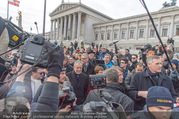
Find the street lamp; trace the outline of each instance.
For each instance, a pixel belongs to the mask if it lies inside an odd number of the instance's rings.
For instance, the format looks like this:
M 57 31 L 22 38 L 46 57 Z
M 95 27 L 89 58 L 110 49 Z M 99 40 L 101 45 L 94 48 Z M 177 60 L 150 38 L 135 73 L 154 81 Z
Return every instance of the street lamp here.
M 35 26 L 36 24 L 37 33 L 39 34 L 37 23 L 38 22 L 34 22 Z
M 46 12 L 46 0 L 44 0 L 44 12 L 43 25 L 43 36 L 45 36 L 45 24 Z

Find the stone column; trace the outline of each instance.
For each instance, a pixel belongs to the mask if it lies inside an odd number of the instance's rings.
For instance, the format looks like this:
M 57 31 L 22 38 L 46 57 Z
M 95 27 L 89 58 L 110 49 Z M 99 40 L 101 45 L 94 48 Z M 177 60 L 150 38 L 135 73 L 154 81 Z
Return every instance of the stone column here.
M 64 21 L 64 33 L 63 31 L 64 34 L 63 39 L 66 39 L 66 33 L 67 29 L 66 31 L 67 25 L 67 16 L 65 16 Z
M 146 27 L 146 31 L 145 35 L 146 34 L 145 38 L 147 41 L 149 33 L 149 31 L 148 33 L 149 27 L 149 20 L 147 20 Z
M 161 18 L 158 18 L 158 32 L 160 36 L 161 26 Z
M 176 16 L 172 16 L 171 20 L 170 33 L 169 37 L 172 38 L 173 38 L 173 33 L 174 35 L 173 31 L 174 33 L 174 17 Z
M 111 39 L 113 42 L 114 36 L 113 38 L 114 34 L 114 27 L 113 29 L 114 26 L 112 24 L 111 35 Z
M 104 41 L 108 40 L 107 39 L 107 27 L 105 27 L 104 37 Z
M 121 34 L 121 25 L 119 23 L 119 27 L 118 36 L 118 40 L 120 40 L 121 36 L 120 38 Z
M 56 38 L 56 20 L 54 20 L 54 29 L 53 40 L 57 39 Z
M 68 38 L 67 39 L 70 40 L 69 38 L 71 38 L 71 15 L 69 15 L 68 24 Z
M 100 34 L 101 36 L 100 31 L 99 29 L 98 36 L 98 40 L 96 41 L 100 41 Z
M 139 22 L 137 20 L 136 25 L 136 35 L 135 40 L 138 40 L 138 32 Z
M 50 39 L 53 39 L 53 20 L 51 20 L 51 34 Z
M 72 34 L 72 38 L 73 40 L 76 36 L 75 34 L 76 28 L 76 14 L 74 12 L 73 17 L 73 23 Z
M 60 20 L 60 40 L 63 41 L 63 33 L 62 35 L 63 31 L 63 17 L 61 17 Z
M 77 35 L 77 39 L 80 39 L 81 27 L 81 12 L 78 12 L 78 24 Z
M 129 40 L 129 23 L 127 23 L 127 31 L 126 36 L 126 40 Z
M 59 37 L 59 17 L 57 20 L 57 34 L 56 38 L 58 41 Z

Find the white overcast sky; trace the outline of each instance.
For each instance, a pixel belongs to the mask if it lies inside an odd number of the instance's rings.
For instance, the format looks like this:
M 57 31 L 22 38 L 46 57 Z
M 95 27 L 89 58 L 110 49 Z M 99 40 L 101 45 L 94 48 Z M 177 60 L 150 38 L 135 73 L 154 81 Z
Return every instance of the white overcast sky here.
M 145 9 L 144 9 L 139 0 L 81 0 L 82 3 L 98 11 L 111 17 L 115 19 L 126 17 L 139 14 L 146 13 Z M 9 5 L 9 16 L 12 16 L 12 22 L 16 24 L 18 23 L 16 19 L 18 15 L 18 11 L 22 11 L 22 25 L 24 30 L 28 32 L 30 32 L 30 28 L 32 27 L 32 33 L 37 33 L 36 26 L 35 28 L 34 22 L 37 22 L 38 26 L 39 32 L 42 33 L 43 23 L 44 0 L 19 0 L 20 2 L 20 6 L 18 7 L 11 5 Z M 50 31 L 50 20 L 49 13 L 50 13 L 60 5 L 62 0 L 46 0 L 47 3 L 46 8 L 46 27 L 45 31 L 47 32 Z M 166 1 L 167 2 L 171 2 L 171 0 L 145 0 L 145 2 L 150 12 L 153 12 L 158 10 L 162 8 L 162 4 Z M 7 18 L 7 0 L 1 0 L 0 5 L 0 16 L 4 18 Z M 63 0 L 66 2 L 79 2 L 79 0 Z M 177 6 L 179 6 L 179 2 L 177 0 Z

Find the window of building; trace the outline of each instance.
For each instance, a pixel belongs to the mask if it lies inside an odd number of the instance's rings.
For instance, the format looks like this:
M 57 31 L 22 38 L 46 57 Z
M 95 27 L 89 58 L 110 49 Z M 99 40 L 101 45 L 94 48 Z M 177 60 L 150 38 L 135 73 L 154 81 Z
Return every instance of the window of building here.
M 110 32 L 108 32 L 107 35 L 107 40 L 110 40 Z
M 114 39 L 117 39 L 117 32 L 114 32 Z
M 121 39 L 125 39 L 125 31 L 122 31 Z
M 95 38 L 96 42 L 98 39 L 98 34 L 96 33 Z
M 150 29 L 150 37 L 155 37 L 155 30 L 154 29 Z
M 101 40 L 104 40 L 104 33 L 101 33 Z
M 139 36 L 139 38 L 143 38 L 144 36 L 144 29 L 140 29 Z
M 130 30 L 130 38 L 134 38 L 134 30 Z
M 179 25 L 177 25 L 176 28 L 176 35 L 179 35 Z
M 162 29 L 162 36 L 168 36 L 168 27 L 167 29 L 166 27 Z

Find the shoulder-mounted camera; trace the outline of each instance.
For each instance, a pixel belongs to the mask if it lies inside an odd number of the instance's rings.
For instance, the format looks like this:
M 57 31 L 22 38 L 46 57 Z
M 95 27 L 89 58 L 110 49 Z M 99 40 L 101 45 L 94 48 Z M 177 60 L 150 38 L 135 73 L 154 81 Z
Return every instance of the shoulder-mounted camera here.
M 36 63 L 37 61 L 43 57 L 48 54 L 48 51 L 46 47 L 45 48 L 46 43 L 44 42 L 47 42 L 43 36 L 39 35 L 34 35 L 36 36 L 32 36 L 27 39 L 24 44 L 23 48 L 21 52 L 20 59 L 21 61 L 32 65 Z M 38 64 L 36 65 L 43 68 L 46 68 L 48 64 L 48 58 L 46 58 Z

